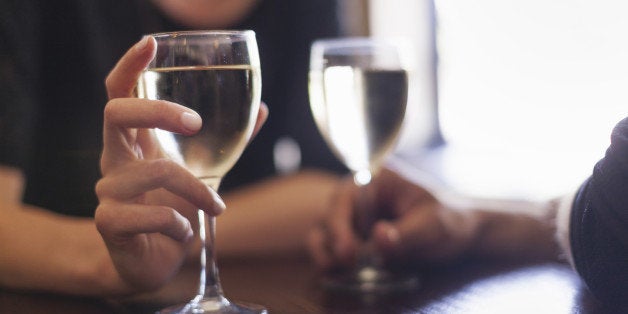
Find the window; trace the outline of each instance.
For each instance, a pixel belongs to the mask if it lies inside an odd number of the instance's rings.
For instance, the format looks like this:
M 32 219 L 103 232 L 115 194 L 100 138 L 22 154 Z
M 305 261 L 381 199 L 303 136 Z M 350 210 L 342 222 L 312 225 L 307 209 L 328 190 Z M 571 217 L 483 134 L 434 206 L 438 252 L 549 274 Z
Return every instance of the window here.
M 438 157 L 443 167 L 438 169 L 448 182 L 472 193 L 510 196 L 545 197 L 572 189 L 591 173 L 594 163 L 602 157 L 608 144 L 612 127 L 628 114 L 628 2 L 612 0 L 435 0 L 437 49 L 438 53 L 438 100 L 440 125 L 449 150 Z M 375 35 L 409 34 L 408 28 L 430 29 L 428 24 L 416 24 L 426 17 L 425 8 L 429 8 L 431 0 L 407 1 L 393 5 L 388 0 L 370 0 L 371 32 Z M 428 44 L 420 31 L 414 30 L 415 45 Z M 419 90 L 425 83 L 414 86 Z M 429 76 L 429 69 L 422 72 Z

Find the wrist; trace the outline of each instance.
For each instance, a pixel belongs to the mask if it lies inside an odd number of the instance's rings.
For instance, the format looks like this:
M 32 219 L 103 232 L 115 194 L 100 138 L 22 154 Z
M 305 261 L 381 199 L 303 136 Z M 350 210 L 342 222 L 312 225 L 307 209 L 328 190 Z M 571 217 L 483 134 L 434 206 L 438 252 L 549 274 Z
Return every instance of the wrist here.
M 85 279 L 97 284 L 94 288 L 97 295 L 116 298 L 126 297 L 134 293 L 134 289 L 121 278 L 108 252 L 105 247 L 105 251 L 100 254 L 96 257 L 96 261 L 91 268 L 89 272 L 85 274 Z
M 475 236 L 470 251 L 470 255 L 482 258 L 523 261 L 544 260 L 557 260 L 559 255 L 558 245 L 555 240 L 556 227 L 554 222 L 556 213 L 554 207 L 547 203 L 542 212 L 536 211 L 518 211 L 474 210 L 473 216 L 476 222 Z

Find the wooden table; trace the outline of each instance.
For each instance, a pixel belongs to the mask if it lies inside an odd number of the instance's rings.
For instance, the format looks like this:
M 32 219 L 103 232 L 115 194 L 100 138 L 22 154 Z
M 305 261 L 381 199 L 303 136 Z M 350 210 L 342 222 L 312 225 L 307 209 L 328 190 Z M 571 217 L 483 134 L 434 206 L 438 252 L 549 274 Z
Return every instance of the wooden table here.
M 578 277 L 567 265 L 551 263 L 517 265 L 498 263 L 488 264 L 478 261 L 466 263 L 438 270 L 423 271 L 421 287 L 416 291 L 395 295 L 358 295 L 330 293 L 320 287 L 317 274 L 306 258 L 286 258 L 220 261 L 220 273 L 226 296 L 233 301 L 245 301 L 265 305 L 271 313 L 366 313 L 553 313 L 622 313 L 628 309 L 612 309 L 597 302 L 582 285 Z M 0 313 L 63 313 L 67 314 L 78 313 L 150 313 L 155 309 L 143 308 L 130 308 L 102 300 L 0 290 Z

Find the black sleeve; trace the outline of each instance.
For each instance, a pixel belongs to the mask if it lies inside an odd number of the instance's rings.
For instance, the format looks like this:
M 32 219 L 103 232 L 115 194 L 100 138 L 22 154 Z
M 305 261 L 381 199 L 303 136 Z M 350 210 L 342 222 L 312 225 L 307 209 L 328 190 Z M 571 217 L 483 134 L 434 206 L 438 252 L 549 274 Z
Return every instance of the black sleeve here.
M 617 124 L 612 133 L 610 146 L 607 150 L 605 157 L 595 165 L 592 176 L 583 184 L 577 194 L 572 208 L 570 236 L 574 262 L 576 269 L 592 293 L 599 299 L 607 303 L 628 305 L 628 117 Z
M 336 0 L 296 1 L 291 1 L 293 6 L 291 15 L 286 14 L 292 21 L 293 28 L 291 32 L 293 37 L 288 44 L 292 57 L 284 59 L 287 61 L 283 70 L 283 82 L 286 103 L 285 115 L 291 118 L 286 120 L 287 135 L 294 138 L 299 143 L 301 150 L 301 168 L 323 169 L 339 173 L 347 173 L 348 169 L 344 165 L 332 152 L 328 145 L 323 139 L 313 119 L 310 107 L 308 89 L 308 78 L 310 58 L 310 47 L 315 40 L 340 36 L 340 30 L 337 4 Z M 291 91 L 285 94 L 285 89 Z
M 27 162 L 30 151 L 32 133 L 35 114 L 34 104 L 39 90 L 37 71 L 39 59 L 37 54 L 39 50 L 37 46 L 38 20 L 38 7 L 33 1 L 23 0 L 12 1 L 2 0 L 0 4 L 0 163 L 7 166 L 23 168 Z

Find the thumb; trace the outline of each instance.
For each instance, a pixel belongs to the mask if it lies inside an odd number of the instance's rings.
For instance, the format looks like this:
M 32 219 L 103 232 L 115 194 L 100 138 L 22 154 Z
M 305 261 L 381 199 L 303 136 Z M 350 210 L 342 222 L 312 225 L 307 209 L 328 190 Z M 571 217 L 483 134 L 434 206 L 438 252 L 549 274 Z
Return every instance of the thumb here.
M 401 243 L 401 236 L 400 231 L 397 226 L 393 223 L 388 221 L 380 221 L 375 224 L 373 228 L 372 234 L 372 238 L 374 241 L 378 250 L 386 256 L 397 255 L 401 252 L 402 248 Z
M 445 229 L 437 211 L 431 208 L 416 208 L 392 221 L 380 221 L 374 226 L 372 236 L 378 248 L 384 255 L 389 257 L 398 256 L 412 256 L 416 255 L 431 254 L 428 251 L 441 244 L 440 242 L 444 237 Z
M 155 56 L 157 43 L 152 36 L 145 36 L 126 52 L 121 58 L 109 74 L 105 82 L 107 89 L 109 99 L 129 97 L 133 96 L 133 91 L 137 83 L 137 81 L 141 73 Z

